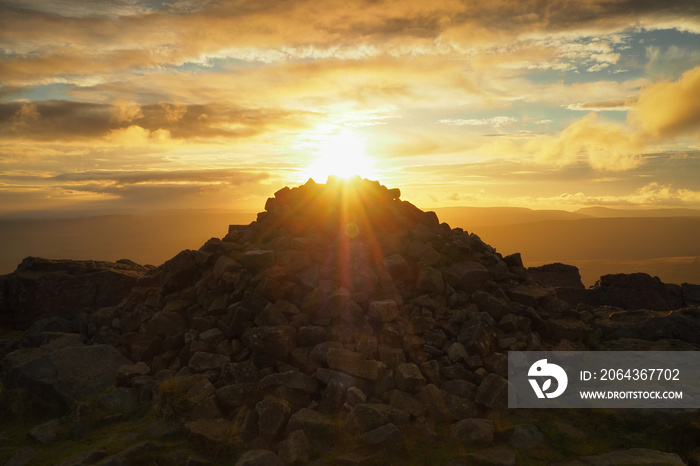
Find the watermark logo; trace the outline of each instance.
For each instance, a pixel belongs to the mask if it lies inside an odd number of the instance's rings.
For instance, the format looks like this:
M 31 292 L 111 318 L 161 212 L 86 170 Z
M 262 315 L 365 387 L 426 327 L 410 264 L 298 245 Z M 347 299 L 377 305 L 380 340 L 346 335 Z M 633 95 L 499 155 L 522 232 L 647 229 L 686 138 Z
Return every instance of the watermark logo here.
M 547 359 L 541 359 L 532 364 L 528 372 L 529 381 L 538 398 L 555 398 L 563 394 L 568 384 L 568 378 L 566 373 L 559 365 L 547 362 Z M 557 383 L 555 391 L 547 392 L 552 388 L 552 379 L 555 379 Z M 537 379 L 543 379 L 541 387 Z

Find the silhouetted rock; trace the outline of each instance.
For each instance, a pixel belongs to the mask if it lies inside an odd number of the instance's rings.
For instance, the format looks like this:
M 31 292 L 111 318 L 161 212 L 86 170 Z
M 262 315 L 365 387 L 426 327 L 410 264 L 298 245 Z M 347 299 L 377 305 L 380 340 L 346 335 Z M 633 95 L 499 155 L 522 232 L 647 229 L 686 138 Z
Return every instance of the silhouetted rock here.
M 27 257 L 18 266 L 14 272 L 0 277 L 0 325 L 13 325 L 23 329 L 39 318 L 49 316 L 71 319 L 80 313 L 118 304 L 125 298 L 137 283 L 139 278 L 151 271 L 152 267 L 144 267 L 127 260 L 114 262 L 69 260 L 52 260 L 34 257 Z
M 582 282 L 578 268 L 574 266 L 560 263 L 553 263 L 535 267 L 529 267 L 527 270 L 532 279 L 546 287 L 584 289 L 585 287 Z

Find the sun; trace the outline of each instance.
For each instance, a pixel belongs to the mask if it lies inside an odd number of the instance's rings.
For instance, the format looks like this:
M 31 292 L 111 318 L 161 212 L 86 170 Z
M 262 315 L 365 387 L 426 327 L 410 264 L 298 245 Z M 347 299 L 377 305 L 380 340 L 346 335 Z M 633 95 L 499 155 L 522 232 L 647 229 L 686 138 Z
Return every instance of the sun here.
M 374 178 L 376 174 L 373 159 L 367 154 L 366 143 L 364 138 L 349 130 L 343 130 L 337 133 L 325 136 L 319 140 L 316 146 L 317 157 L 305 170 L 309 177 L 318 182 L 325 182 L 328 177 L 332 175 L 346 179 L 358 175 L 363 178 Z

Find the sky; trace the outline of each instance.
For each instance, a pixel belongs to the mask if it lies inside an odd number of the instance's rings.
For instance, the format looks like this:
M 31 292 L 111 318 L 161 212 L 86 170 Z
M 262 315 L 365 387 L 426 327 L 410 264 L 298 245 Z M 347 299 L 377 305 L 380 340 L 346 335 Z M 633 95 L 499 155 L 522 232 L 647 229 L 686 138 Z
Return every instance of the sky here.
M 139 212 L 166 209 L 221 209 L 262 210 L 266 198 L 282 187 L 302 185 L 310 177 L 321 183 L 329 173 L 360 175 L 402 190 L 402 197 L 423 208 L 455 206 L 518 206 L 538 209 L 700 207 L 700 3 L 696 0 L 511 0 L 301 1 L 297 0 L 167 1 L 0 0 L 0 215 L 13 216 L 73 212 Z

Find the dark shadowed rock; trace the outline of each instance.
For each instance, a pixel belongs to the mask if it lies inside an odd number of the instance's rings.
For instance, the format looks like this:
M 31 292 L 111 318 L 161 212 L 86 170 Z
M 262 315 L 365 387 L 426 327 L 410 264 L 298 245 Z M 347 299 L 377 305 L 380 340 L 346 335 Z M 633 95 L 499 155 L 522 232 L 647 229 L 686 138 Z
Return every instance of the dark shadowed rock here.
M 495 430 L 494 424 L 492 420 L 488 419 L 469 418 L 457 422 L 450 427 L 450 437 L 457 442 L 464 443 L 475 443 L 487 445 L 493 443 Z
M 271 451 L 258 449 L 256 450 L 250 450 L 242 454 L 241 456 L 235 464 L 235 466 L 284 466 L 285 464 L 280 457 L 276 455 Z
M 586 289 L 581 280 L 581 277 L 578 268 L 574 266 L 560 263 L 553 263 L 535 267 L 530 267 L 527 269 L 531 278 L 545 287 L 562 288 Z
M 34 257 L 27 257 L 20 263 L 15 271 L 8 275 L 0 276 L 0 324 L 26 327 L 34 321 L 45 316 L 59 316 L 70 319 L 83 312 L 115 305 L 124 299 L 136 284 L 139 278 L 147 274 L 152 268 L 142 266 L 126 260 L 114 262 L 67 260 L 52 260 Z
M 11 387 L 23 387 L 37 396 L 55 399 L 68 405 L 89 395 L 97 394 L 115 383 L 115 375 L 119 367 L 131 363 L 115 348 L 108 345 L 82 345 L 64 348 L 51 352 L 37 348 L 27 348 L 18 350 L 7 355 L 3 361 L 3 369 L 1 377 L 5 385 Z

